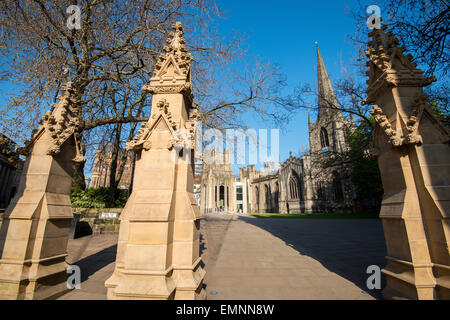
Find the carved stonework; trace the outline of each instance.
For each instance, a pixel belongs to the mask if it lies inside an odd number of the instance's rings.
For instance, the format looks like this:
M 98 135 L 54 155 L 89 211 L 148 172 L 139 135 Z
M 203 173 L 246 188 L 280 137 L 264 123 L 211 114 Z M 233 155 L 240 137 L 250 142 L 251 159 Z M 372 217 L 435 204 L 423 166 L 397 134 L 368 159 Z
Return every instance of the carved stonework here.
M 191 55 L 185 51 L 182 24 L 176 23 L 168 41 L 168 45 L 155 68 L 155 76 L 150 79 L 150 85 L 144 86 L 143 90 L 153 94 L 151 114 L 147 123 L 144 123 L 133 140 L 127 144 L 127 149 L 138 153 L 136 162 L 132 193 L 120 217 L 121 221 L 118 248 L 114 273 L 105 283 L 108 299 L 202 299 L 205 295 L 202 283 L 204 274 L 199 253 L 199 224 L 200 214 L 193 192 L 193 166 L 190 162 L 194 144 L 195 123 L 192 119 L 198 107 L 192 103 L 190 72 Z
M 189 52 L 188 54 L 185 46 L 184 31 L 182 23 L 178 22 L 173 25 L 174 31 L 170 33 L 168 39 L 166 40 L 168 45 L 163 48 L 166 54 L 161 54 L 155 66 L 155 70 L 154 71 L 155 75 L 160 75 L 166 65 L 167 62 L 170 57 L 173 57 L 179 69 L 184 75 L 188 75 L 190 68 L 190 64 L 193 59 Z
M 144 148 L 148 151 L 151 147 L 151 142 L 147 140 L 150 133 L 153 129 L 160 121 L 164 121 L 171 130 L 172 134 L 178 128 L 177 124 L 172 120 L 172 114 L 169 110 L 169 106 L 168 102 L 164 98 L 157 103 L 156 108 L 159 110 L 153 114 L 147 123 L 143 123 L 137 134 L 133 139 L 133 140 L 127 143 L 126 147 L 128 151 L 133 151 L 137 152 Z
M 400 137 L 396 131 L 392 126 L 380 107 L 376 105 L 374 105 L 370 113 L 373 115 L 376 122 L 383 130 L 389 140 L 389 143 L 394 147 L 399 147 L 410 144 L 422 144 L 422 137 L 417 133 L 418 123 L 418 117 L 421 112 L 419 108 L 413 109 L 413 115 L 410 116 L 408 121 L 406 127 L 408 134 Z
M 374 148 L 374 147 L 364 151 L 364 158 L 371 160 L 373 160 L 377 159 L 380 153 L 380 150 L 378 148 Z
M 183 38 L 184 30 L 182 24 L 177 22 L 173 27 L 174 31 L 170 33 L 167 42 L 168 45 L 164 47 L 165 53 L 160 55 L 155 65 L 154 75 L 150 80 L 150 85 L 144 85 L 143 90 L 153 95 L 162 94 L 181 94 L 186 98 L 188 103 L 192 104 L 193 99 L 192 90 L 190 65 L 193 59 L 190 53 L 187 53 L 185 45 L 185 39 Z
M 398 40 L 384 29 L 372 31 L 367 53 L 368 59 L 369 75 L 366 103 L 374 104 L 372 114 L 376 122 L 373 137 L 373 148 L 364 154 L 368 157 L 377 158 L 380 170 L 384 192 L 380 216 L 382 220 L 388 254 L 386 267 L 382 271 L 386 277 L 386 287 L 382 294 L 387 298 L 438 299 L 450 299 L 450 258 L 448 249 L 450 244 L 448 222 L 450 215 L 450 175 L 450 159 L 449 136 L 446 130 L 433 115 L 433 111 L 427 105 L 427 98 L 423 91 L 422 87 L 436 81 L 434 77 L 426 78 L 421 70 L 417 69 L 411 55 L 404 55 L 405 47 L 398 47 Z
M 428 85 L 437 80 L 434 76 L 430 77 L 424 77 L 422 70 L 416 68 L 417 64 L 413 60 L 412 54 L 404 55 L 406 48 L 403 46 L 398 48 L 399 40 L 390 32 L 385 32 L 387 26 L 383 26 L 381 30 L 374 29 L 369 35 L 373 38 L 369 43 L 369 48 L 366 52 L 366 56 L 370 59 L 367 63 L 369 70 L 366 74 L 369 78 L 367 83 L 369 87 L 367 92 L 368 96 L 365 103 L 373 103 L 375 97 L 382 91 L 394 87 L 403 86 L 422 87 Z
M 195 137 L 195 125 L 194 121 L 190 121 L 185 123 L 185 127 L 183 129 L 175 131 L 172 136 L 172 139 L 169 141 L 168 148 L 170 151 L 173 147 L 174 148 L 178 150 L 183 149 L 187 150 L 194 149 Z
M 156 94 L 168 94 L 179 93 L 189 97 L 192 98 L 192 93 L 191 95 L 192 87 L 191 83 L 185 83 L 187 84 L 179 85 L 164 85 L 160 86 L 154 85 L 144 85 L 143 90 L 153 95 Z
M 75 96 L 71 81 L 69 82 L 62 88 L 62 95 L 58 96 L 59 102 L 56 104 L 52 104 L 52 111 L 48 111 L 43 115 L 41 123 L 38 129 L 33 131 L 31 140 L 25 142 L 25 147 L 20 150 L 21 154 L 25 155 L 29 155 L 32 147 L 44 132 L 45 130 L 49 133 L 52 140 L 51 145 L 49 146 L 47 154 L 53 156 L 58 155 L 61 151 L 61 146 L 73 135 L 76 142 L 77 153 L 73 160 L 75 162 L 85 162 L 86 160 L 83 155 L 84 147 L 81 142 L 81 137 L 83 129 L 83 123 L 80 104 L 78 99 Z
M 73 218 L 70 197 L 73 175 L 73 162 L 84 162 L 83 147 L 81 142 L 82 124 L 80 108 L 71 84 L 69 82 L 63 89 L 63 93 L 58 104 L 53 105 L 53 110 L 46 113 L 38 130 L 34 131 L 32 139 L 23 150 L 27 155 L 18 190 L 7 209 L 0 230 L 0 299 L 48 299 L 65 292 L 67 288 L 67 279 L 65 258 L 70 226 Z

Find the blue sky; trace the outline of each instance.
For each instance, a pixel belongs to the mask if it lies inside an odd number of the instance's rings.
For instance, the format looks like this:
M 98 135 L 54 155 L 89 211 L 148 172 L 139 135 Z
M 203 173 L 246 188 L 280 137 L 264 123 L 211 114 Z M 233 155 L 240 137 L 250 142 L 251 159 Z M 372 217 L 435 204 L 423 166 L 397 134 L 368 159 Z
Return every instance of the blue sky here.
M 220 31 L 225 35 L 235 31 L 247 33 L 249 37 L 246 43 L 249 59 L 255 55 L 279 65 L 287 78 L 288 86 L 285 91 L 286 94 L 290 93 L 301 84 L 310 84 L 316 87 L 316 57 L 315 42 L 317 41 L 323 58 L 332 80 L 342 77 L 342 66 L 349 62 L 356 53 L 347 37 L 355 32 L 355 23 L 347 12 L 347 8 L 357 8 L 357 0 L 321 0 L 315 1 L 293 0 L 218 0 L 225 14 L 220 23 Z M 289 123 L 280 135 L 280 153 L 282 162 L 288 157 L 290 151 L 296 154 L 301 150 L 302 146 L 308 146 L 308 129 L 307 120 L 308 114 L 306 110 L 299 110 L 292 117 Z M 256 123 L 249 117 L 248 122 L 250 127 L 257 129 L 263 128 L 268 129 L 277 128 L 268 123 Z M 0 87 L 0 103 L 5 103 L 4 99 L 11 87 L 3 83 Z
M 326 66 L 332 80 L 341 77 L 345 62 L 350 62 L 356 53 L 351 44 L 348 37 L 356 32 L 355 22 L 347 12 L 347 8 L 357 8 L 357 0 L 350 1 L 324 0 L 319 1 L 271 0 L 250 0 L 246 1 L 230 0 L 221 0 L 222 10 L 226 12 L 224 20 L 220 22 L 220 30 L 225 34 L 235 30 L 249 34 L 247 42 L 249 57 L 256 55 L 279 65 L 287 78 L 288 86 L 286 94 L 297 86 L 308 83 L 316 87 L 317 80 L 316 73 L 317 68 L 315 42 L 317 41 Z M 298 110 L 280 136 L 280 153 L 282 161 L 288 157 L 291 150 L 296 155 L 303 145 L 308 146 L 308 129 L 307 120 L 308 114 L 306 110 Z M 270 128 L 270 124 L 252 123 L 255 128 Z M 315 115 L 311 118 L 315 122 Z

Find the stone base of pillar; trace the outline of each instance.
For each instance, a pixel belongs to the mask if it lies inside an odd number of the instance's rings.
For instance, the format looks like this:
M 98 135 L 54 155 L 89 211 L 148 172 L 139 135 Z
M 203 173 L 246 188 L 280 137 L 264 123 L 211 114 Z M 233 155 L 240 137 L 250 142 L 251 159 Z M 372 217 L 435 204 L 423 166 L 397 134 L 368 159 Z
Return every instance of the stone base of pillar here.
M 437 299 L 442 300 L 450 300 L 450 267 L 445 265 L 434 264 L 434 273 L 436 280 L 436 293 Z
M 205 273 L 200 264 L 200 259 L 193 270 L 170 270 L 166 275 L 144 272 L 128 272 L 125 274 L 120 271 L 116 270 L 112 277 L 107 280 L 105 284 L 107 288 L 107 298 L 111 300 L 203 300 L 207 297 L 203 285 L 203 278 Z
M 50 193 L 39 193 L 31 194 L 26 192 L 17 203 L 13 203 L 10 209 L 12 213 L 4 218 L 0 231 L 0 249 L 1 253 L 0 266 L 0 299 L 29 300 L 29 299 L 38 300 L 54 298 L 67 292 L 67 263 L 65 262 L 68 237 L 72 216 L 69 197 L 64 195 L 58 195 Z M 42 218 L 32 218 L 35 215 Z M 54 217 L 49 220 L 49 216 Z
M 414 284 L 409 283 L 399 278 L 391 276 L 387 276 L 385 273 L 386 277 L 386 288 L 382 292 L 383 299 L 388 300 L 434 300 L 434 287 L 424 287 L 422 288 L 414 286 Z
M 133 271 L 135 272 L 128 271 L 124 273 L 116 269 L 115 273 L 106 281 L 105 285 L 107 288 L 107 298 L 110 300 L 173 300 L 175 295 L 175 284 L 172 278 L 172 271 L 164 272 L 157 274 L 155 272 Z
M 382 271 L 386 278 L 386 287 L 383 291 L 383 298 L 391 300 L 409 299 L 420 300 L 430 300 L 435 299 L 435 283 L 432 274 L 431 265 L 419 265 L 415 266 L 410 262 L 404 261 L 388 257 L 388 264 Z
M 205 275 L 205 272 L 201 266 L 201 259 L 198 259 L 193 269 L 178 269 L 174 270 L 174 279 L 176 279 L 177 286 L 175 294 L 175 300 L 203 300 L 206 298 L 206 294 L 205 290 L 203 286 L 203 279 Z
M 26 245 L 24 240 L 20 240 L 8 239 L 6 251 L 0 262 L 0 300 L 41 300 L 54 298 L 67 292 L 67 264 L 65 261 L 67 254 L 63 254 L 42 258 L 34 258 L 17 260 L 8 258 L 8 250 L 16 248 L 18 250 Z M 42 252 L 46 250 L 46 245 L 58 247 L 60 242 L 62 247 L 68 242 L 57 238 L 53 240 L 48 239 L 46 244 L 40 247 Z M 9 224 L 11 229 L 16 229 L 12 226 L 19 221 L 10 221 L 5 218 L 4 226 Z M 19 225 L 23 226 L 24 221 L 20 221 Z M 40 242 L 37 238 L 34 242 Z M 35 226 L 34 228 L 40 228 Z

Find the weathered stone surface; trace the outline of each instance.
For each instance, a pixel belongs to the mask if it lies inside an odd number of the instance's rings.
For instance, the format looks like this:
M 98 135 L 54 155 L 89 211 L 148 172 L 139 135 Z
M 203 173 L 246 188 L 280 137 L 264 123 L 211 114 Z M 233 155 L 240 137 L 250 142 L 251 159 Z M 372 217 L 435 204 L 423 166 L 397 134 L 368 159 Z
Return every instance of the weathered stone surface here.
M 176 23 L 165 48 L 166 54 L 161 55 L 155 69 L 155 75 L 144 89 L 153 94 L 151 115 L 149 121 L 142 126 L 134 140 L 127 144 L 127 148 L 137 153 L 133 191 L 120 217 L 120 227 L 115 272 L 105 283 L 108 299 L 201 299 L 205 296 L 202 284 L 204 272 L 200 265 L 199 248 L 199 223 L 200 213 L 193 195 L 193 179 L 192 160 L 194 137 L 194 121 L 188 117 L 193 108 L 190 81 L 190 63 L 192 59 L 184 47 L 183 30 L 181 23 Z
M 69 197 L 73 171 L 73 161 L 83 161 L 78 148 L 80 116 L 78 105 L 73 95 L 71 84 L 68 83 L 59 103 L 55 105 L 53 111 L 47 113 L 43 116 L 44 121 L 24 150 L 28 156 L 25 164 L 18 191 L 5 213 L 0 230 L 0 299 L 46 299 L 62 293 L 66 290 L 66 265 L 65 258 L 70 225 L 73 216 Z
M 404 48 L 397 47 L 399 41 L 389 32 L 381 29 L 372 31 L 367 54 L 369 60 L 368 98 L 365 102 L 375 104 L 372 113 L 377 123 L 374 135 L 374 148 L 379 164 L 385 194 L 383 200 L 380 216 L 383 222 L 388 254 L 387 258 L 388 264 L 383 271 L 388 283 L 383 295 L 387 298 L 405 297 L 415 299 L 450 299 L 450 261 L 449 250 L 450 234 L 449 230 L 450 159 L 449 136 L 446 130 L 433 115 L 427 103 L 422 87 L 436 79 L 425 77 L 408 56 L 403 55 Z

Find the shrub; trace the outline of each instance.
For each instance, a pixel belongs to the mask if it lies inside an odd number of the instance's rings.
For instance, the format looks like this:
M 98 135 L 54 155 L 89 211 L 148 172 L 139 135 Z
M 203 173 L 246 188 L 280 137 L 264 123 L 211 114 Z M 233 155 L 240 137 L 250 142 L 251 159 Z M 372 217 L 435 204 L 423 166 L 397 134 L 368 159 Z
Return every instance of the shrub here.
M 100 188 L 90 188 L 85 190 L 78 188 L 71 188 L 71 199 L 72 207 L 79 208 L 105 208 L 108 202 L 108 198 L 109 188 L 102 187 Z M 128 199 L 129 195 L 127 190 L 118 190 L 118 194 L 117 198 L 115 202 L 116 207 L 120 208 L 124 207 Z

